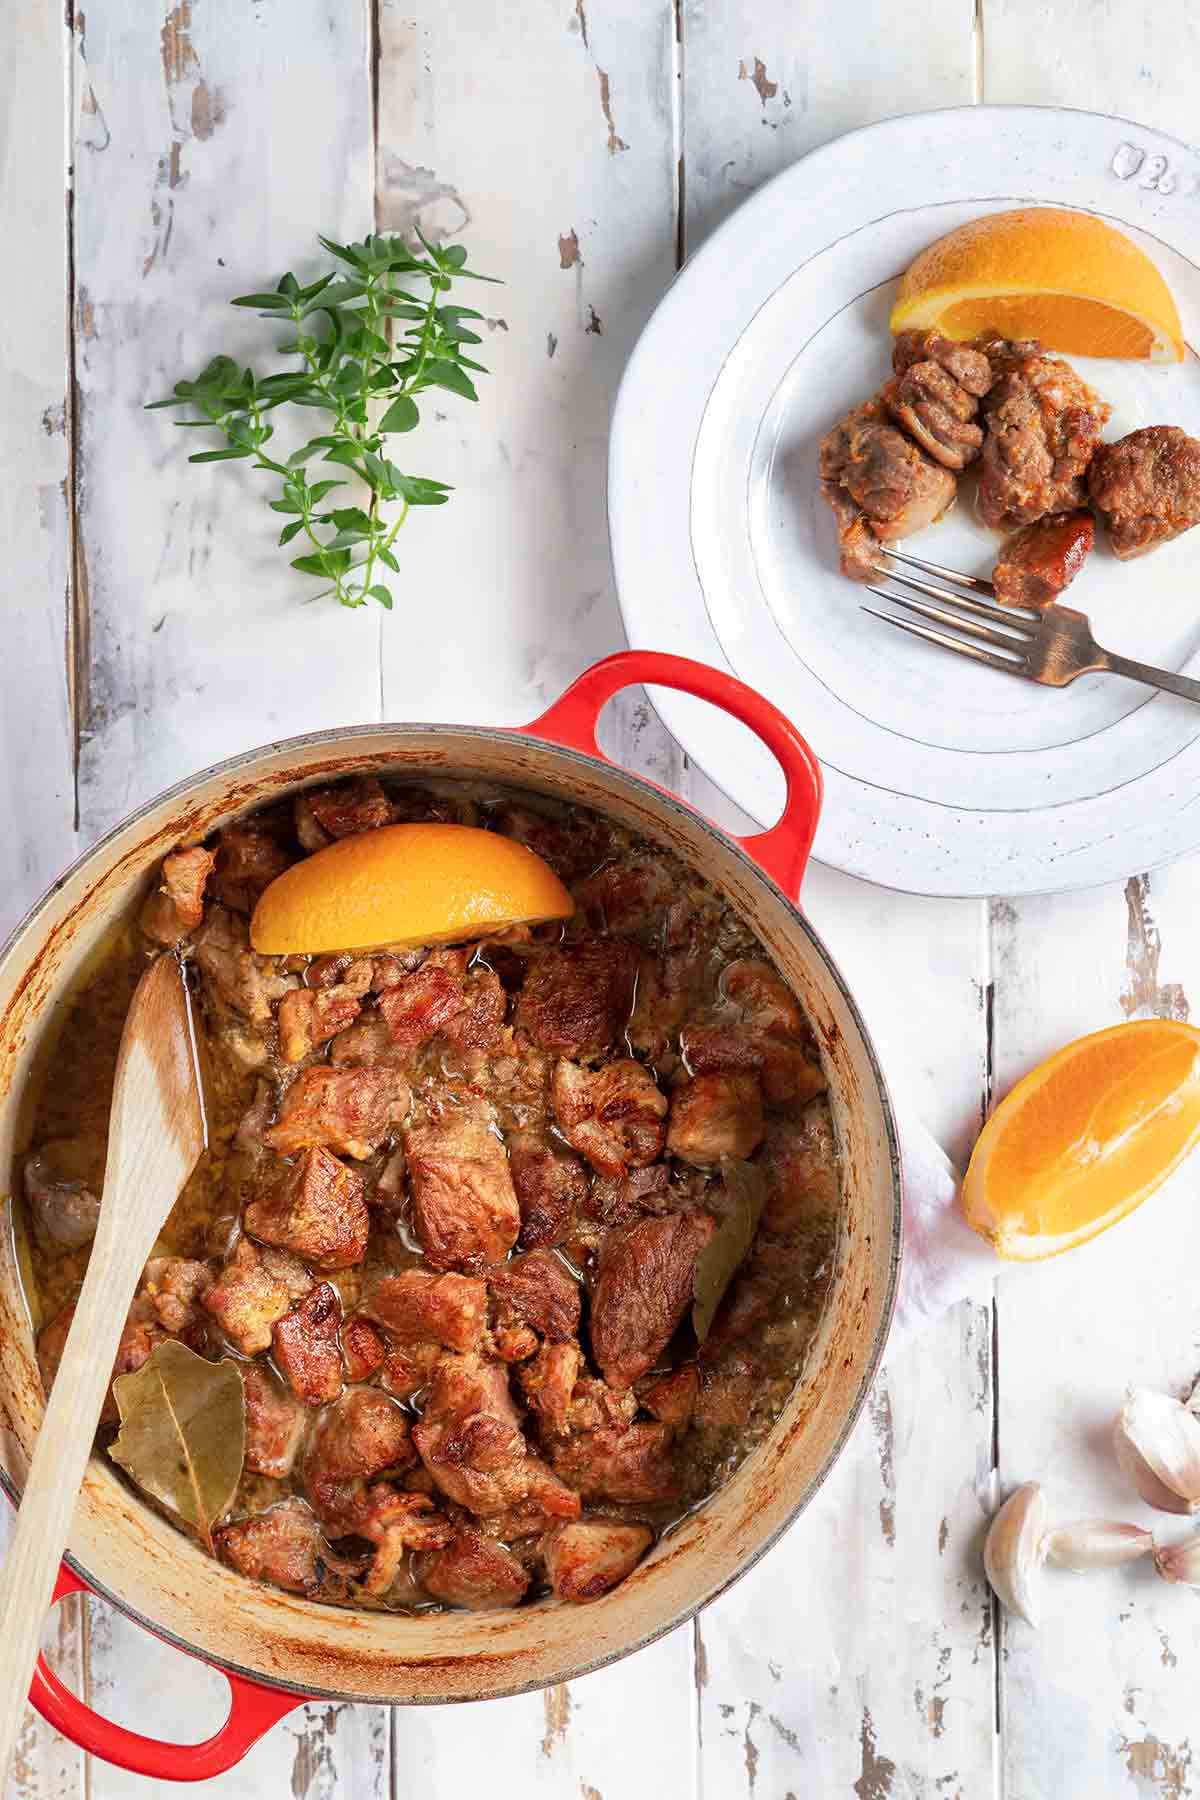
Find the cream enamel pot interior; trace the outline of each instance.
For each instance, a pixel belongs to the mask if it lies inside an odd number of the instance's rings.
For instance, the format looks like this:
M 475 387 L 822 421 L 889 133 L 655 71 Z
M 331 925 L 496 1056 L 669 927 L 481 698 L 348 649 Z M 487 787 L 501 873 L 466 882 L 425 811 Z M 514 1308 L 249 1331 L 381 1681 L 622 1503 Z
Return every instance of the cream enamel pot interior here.
M 165 1639 L 227 1672 L 234 1700 L 225 1727 L 202 1745 L 170 1746 L 115 1726 L 95 1715 L 40 1665 L 31 1698 L 51 1723 L 89 1751 L 162 1780 L 203 1779 L 233 1765 L 276 1719 L 307 1697 L 407 1704 L 495 1697 L 565 1681 L 640 1647 L 686 1618 L 744 1572 L 806 1504 L 843 1447 L 883 1350 L 899 1259 L 901 1196 L 895 1133 L 883 1079 L 860 1017 L 832 961 L 794 903 L 820 805 L 820 776 L 810 751 L 781 713 L 731 677 L 680 658 L 625 652 L 590 669 L 542 718 L 523 730 L 394 724 L 322 733 L 249 752 L 181 784 L 116 829 L 68 872 L 15 932 L 0 960 L 0 1183 L 22 1147 L 22 1091 L 61 997 L 111 924 L 138 903 L 165 851 L 298 788 L 362 771 L 494 781 L 593 807 L 677 854 L 717 886 L 763 941 L 815 1024 L 826 1065 L 843 1162 L 848 1213 L 833 1295 L 805 1374 L 774 1430 L 725 1488 L 660 1541 L 652 1555 L 613 1594 L 584 1607 L 546 1602 L 502 1612 L 409 1618 L 331 1609 L 243 1579 L 216 1562 L 143 1503 L 102 1454 L 90 1460 L 58 1592 L 88 1586 Z M 789 793 L 783 818 L 774 829 L 739 843 L 662 790 L 607 763 L 595 744 L 595 720 L 611 695 L 637 680 L 675 687 L 722 706 L 757 731 L 783 765 Z M 9 1228 L 0 1237 L 0 1481 L 15 1500 L 42 1410 L 42 1392 Z

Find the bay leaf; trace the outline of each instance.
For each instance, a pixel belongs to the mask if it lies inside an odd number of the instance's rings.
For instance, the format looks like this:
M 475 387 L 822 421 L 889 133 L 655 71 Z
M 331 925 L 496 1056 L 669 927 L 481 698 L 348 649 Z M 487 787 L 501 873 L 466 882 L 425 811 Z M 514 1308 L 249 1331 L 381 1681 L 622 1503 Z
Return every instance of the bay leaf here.
M 706 1339 L 721 1301 L 734 1275 L 750 1249 L 764 1208 L 767 1195 L 765 1176 L 757 1165 L 742 1161 L 727 1160 L 722 1163 L 723 1211 L 716 1231 L 697 1259 L 694 1271 L 692 1321 L 698 1343 L 702 1345 Z
M 174 1339 L 158 1344 L 140 1370 L 117 1378 L 112 1386 L 120 1416 L 120 1429 L 108 1452 L 139 1486 L 195 1529 L 211 1551 L 212 1529 L 232 1504 L 242 1473 L 245 1445 L 245 1399 L 240 1367 L 230 1358 L 213 1363 Z

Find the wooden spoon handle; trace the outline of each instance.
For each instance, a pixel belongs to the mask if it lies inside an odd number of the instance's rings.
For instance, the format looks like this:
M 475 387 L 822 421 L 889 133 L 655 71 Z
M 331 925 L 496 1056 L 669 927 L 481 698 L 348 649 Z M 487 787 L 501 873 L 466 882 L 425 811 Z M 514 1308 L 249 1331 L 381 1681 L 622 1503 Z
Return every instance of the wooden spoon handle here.
M 131 1294 L 115 1290 L 109 1259 L 99 1245 L 89 1262 L 76 1313 L 90 1313 L 96 1300 L 101 1299 L 91 1331 L 69 1333 L 39 1434 L 16 1522 L 15 1532 L 0 1577 L 0 1791 L 22 1726 L 28 1691 L 45 1619 L 107 1389 Z

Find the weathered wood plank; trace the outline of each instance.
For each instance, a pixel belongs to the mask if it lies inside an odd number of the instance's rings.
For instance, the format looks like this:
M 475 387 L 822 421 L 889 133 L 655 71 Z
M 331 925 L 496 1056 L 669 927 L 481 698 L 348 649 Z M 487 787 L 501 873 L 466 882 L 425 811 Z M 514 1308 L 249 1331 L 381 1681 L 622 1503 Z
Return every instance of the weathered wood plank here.
M 266 477 L 220 464 L 189 468 L 185 456 L 204 434 L 176 431 L 168 415 L 141 410 L 221 350 L 270 366 L 274 331 L 226 302 L 294 267 L 312 268 L 318 231 L 360 234 L 371 226 L 372 126 L 367 0 L 331 9 L 320 0 L 264 0 L 249 13 L 237 0 L 185 1 L 159 12 L 125 0 L 102 0 L 79 17 L 90 99 L 80 115 L 76 206 L 77 354 L 80 404 L 79 545 L 90 601 L 91 667 L 82 709 L 81 830 L 89 837 L 163 785 L 237 749 L 303 729 L 378 718 L 378 626 L 364 610 L 350 616 L 330 604 L 304 605 L 313 587 L 275 546 Z

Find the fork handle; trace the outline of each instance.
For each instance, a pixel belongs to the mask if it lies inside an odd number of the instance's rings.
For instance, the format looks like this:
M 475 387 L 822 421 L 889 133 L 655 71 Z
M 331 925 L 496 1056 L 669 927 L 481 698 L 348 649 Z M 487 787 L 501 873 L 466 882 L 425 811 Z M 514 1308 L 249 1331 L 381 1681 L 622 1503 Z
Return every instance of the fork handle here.
M 1105 651 L 1102 665 L 1104 669 L 1172 693 L 1193 701 L 1200 702 L 1200 680 L 1163 670 L 1123 656 Z

